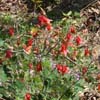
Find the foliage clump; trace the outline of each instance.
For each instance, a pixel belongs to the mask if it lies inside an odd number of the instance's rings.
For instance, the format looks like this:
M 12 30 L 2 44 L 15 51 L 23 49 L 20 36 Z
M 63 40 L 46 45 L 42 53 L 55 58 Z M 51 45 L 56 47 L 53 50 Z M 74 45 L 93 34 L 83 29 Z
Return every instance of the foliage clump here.
M 9 15 L 4 15 L 2 18 L 2 22 L 3 22 L 0 27 L 0 74 L 1 72 L 0 81 L 0 98 L 14 100 L 53 100 L 78 100 L 79 98 L 79 92 L 84 90 L 86 87 L 94 89 L 98 91 L 100 91 L 99 85 L 98 82 L 99 78 L 98 73 L 99 72 L 98 67 L 94 65 L 92 58 L 92 48 L 87 45 L 88 35 L 88 31 L 84 31 L 87 29 L 81 29 L 80 26 L 81 21 L 79 17 L 79 16 L 74 15 L 74 17 L 71 17 L 72 13 L 70 11 L 67 15 L 66 13 L 65 16 L 61 21 L 55 22 L 54 22 L 45 15 L 42 13 L 38 14 L 33 20 L 35 20 L 35 23 L 28 23 L 24 20 L 23 19 L 19 20 L 15 20 L 15 18 L 13 22 L 13 18 Z

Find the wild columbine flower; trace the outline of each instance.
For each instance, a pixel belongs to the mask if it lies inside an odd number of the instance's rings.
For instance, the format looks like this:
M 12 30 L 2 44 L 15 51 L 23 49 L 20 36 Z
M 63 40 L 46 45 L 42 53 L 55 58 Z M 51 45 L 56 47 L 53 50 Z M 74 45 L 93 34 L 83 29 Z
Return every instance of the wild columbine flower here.
M 84 53 L 85 56 L 89 56 L 90 54 L 90 52 L 88 48 L 85 48 Z
M 30 93 L 26 93 L 25 95 L 25 99 L 23 100 L 31 100 L 31 94 Z
M 69 68 L 66 66 L 65 66 L 58 64 L 57 66 L 56 64 L 57 71 L 63 75 L 69 72 Z
M 28 63 L 30 64 L 28 65 L 30 70 L 33 69 L 33 64 L 32 63 Z
M 87 74 L 88 68 L 87 67 L 83 67 L 82 70 L 82 71 L 83 76 L 86 72 Z
M 28 38 L 27 45 L 28 46 L 32 46 L 33 42 L 33 38 L 29 39 Z
M 13 54 L 11 50 L 9 49 L 10 50 L 6 50 L 6 56 L 4 57 L 8 58 L 12 58 Z
M 67 47 L 64 43 L 62 43 L 60 51 L 64 56 L 66 56 L 68 52 Z
M 32 46 L 29 46 L 25 45 L 24 44 L 23 49 L 26 54 L 30 54 L 31 52 Z
M 67 41 L 70 41 L 72 38 L 72 34 L 71 33 L 67 33 L 66 37 Z
M 61 72 L 62 69 L 62 65 L 58 64 L 56 66 L 58 72 Z
M 52 26 L 50 22 L 51 22 L 51 20 L 45 16 L 44 15 L 40 15 L 39 14 L 38 19 L 40 26 L 45 26 L 47 30 L 51 30 L 52 28 Z
M 36 71 L 38 72 L 42 71 L 42 65 L 40 61 L 36 66 Z
M 82 38 L 79 36 L 77 36 L 75 42 L 76 40 L 77 45 L 80 45 L 82 42 Z
M 23 46 L 24 51 L 26 54 L 30 54 L 31 52 L 33 42 L 33 38 L 29 39 L 28 38 L 27 44 Z
M 100 90 L 100 83 L 98 83 L 97 88 L 99 92 Z
M 46 27 L 47 30 L 51 30 L 53 28 L 51 24 L 48 24 Z
M 14 28 L 12 27 L 10 28 L 9 29 L 9 35 L 12 36 L 14 35 Z
M 69 30 L 71 33 L 76 33 L 76 31 L 75 26 L 71 26 Z
M 38 18 L 39 24 L 42 25 L 46 25 L 50 24 L 51 20 L 45 16 L 43 15 L 39 15 Z
M 63 74 L 68 73 L 69 69 L 67 66 L 63 66 L 62 69 L 62 75 L 65 75 Z

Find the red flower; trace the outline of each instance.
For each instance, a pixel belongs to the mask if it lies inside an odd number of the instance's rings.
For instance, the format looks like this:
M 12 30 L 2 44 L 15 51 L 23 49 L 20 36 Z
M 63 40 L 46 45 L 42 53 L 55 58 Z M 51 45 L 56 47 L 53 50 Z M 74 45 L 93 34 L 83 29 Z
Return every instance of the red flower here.
M 98 83 L 97 88 L 99 92 L 100 90 L 100 83 Z
M 11 50 L 7 50 L 6 52 L 6 56 L 4 57 L 8 58 L 12 58 L 13 54 Z
M 32 46 L 28 46 L 24 45 L 23 48 L 23 49 L 26 54 L 30 54 L 31 52 Z
M 31 40 L 30 38 L 27 42 L 27 43 L 28 44 L 23 46 L 24 51 L 26 54 L 30 54 L 32 49 L 33 39 L 32 37 Z
M 84 53 L 85 56 L 89 56 L 90 54 L 90 52 L 88 48 L 85 48 Z
M 68 73 L 69 69 L 67 66 L 63 66 L 62 69 L 62 75 L 65 75 L 63 74 Z
M 71 33 L 67 33 L 66 38 L 69 42 L 72 38 L 72 34 Z
M 51 30 L 52 28 L 51 24 L 48 24 L 46 27 L 47 30 Z
M 82 40 L 80 36 L 78 36 L 77 35 L 76 40 L 77 45 L 80 45 L 82 42 Z
M 28 67 L 29 65 L 29 69 L 32 69 L 33 68 L 33 64 L 31 63 L 29 63 Z
M 3 60 L 1 58 L 0 61 L 0 66 L 2 64 Z
M 67 47 L 64 43 L 61 45 L 61 49 L 60 52 L 65 56 L 66 56 L 68 52 Z
M 76 30 L 74 26 L 71 26 L 69 30 L 70 30 L 71 33 L 76 33 Z
M 43 15 L 39 15 L 38 18 L 39 24 L 43 26 L 47 26 L 46 27 L 47 30 L 51 30 L 52 28 L 52 26 L 50 22 L 51 22 L 51 20 L 45 16 Z
M 33 37 L 31 40 L 30 38 L 27 42 L 27 46 L 32 46 L 33 42 Z
M 87 67 L 83 67 L 82 70 L 83 76 L 88 70 L 88 68 Z
M 62 65 L 58 64 L 57 66 L 56 64 L 56 67 L 59 73 L 60 72 L 62 71 Z
M 64 66 L 59 64 L 57 65 L 56 66 L 56 67 L 59 73 L 61 73 L 63 75 L 66 73 L 68 73 L 69 69 L 67 66 Z
M 25 96 L 25 100 L 31 100 L 31 94 L 30 93 L 26 93 Z
M 38 18 L 38 22 L 39 20 L 40 25 L 46 25 L 50 24 L 50 22 L 51 20 L 47 18 L 47 17 L 43 15 L 39 15 Z
M 41 62 L 39 62 L 36 67 L 36 71 L 38 72 L 42 71 L 42 66 Z
M 14 28 L 12 27 L 10 28 L 9 29 L 9 35 L 12 36 L 14 35 Z

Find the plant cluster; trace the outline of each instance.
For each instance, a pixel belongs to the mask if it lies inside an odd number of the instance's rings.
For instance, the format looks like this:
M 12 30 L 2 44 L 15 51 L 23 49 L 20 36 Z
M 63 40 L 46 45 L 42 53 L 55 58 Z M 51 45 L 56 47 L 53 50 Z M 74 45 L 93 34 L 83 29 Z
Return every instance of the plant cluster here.
M 16 26 L 16 22 L 12 24 L 12 17 L 9 16 L 11 15 L 5 15 L 3 24 L 0 27 L 0 82 L 0 98 L 2 98 L 6 100 L 74 100 L 72 99 L 77 100 L 79 99 L 79 92 L 84 90 L 87 87 L 91 87 L 92 89 L 96 89 L 100 92 L 100 84 L 96 81 L 100 79 L 100 75 L 98 73 L 98 69 L 94 64 L 92 59 L 91 50 L 92 48 L 85 44 L 88 38 L 88 31 L 86 31 L 86 29 L 79 30 L 79 25 L 80 18 L 73 19 L 72 17 L 66 17 L 62 19 L 62 20 L 58 22 L 54 22 L 45 15 L 41 14 L 39 14 L 35 19 L 37 23 L 33 24 L 28 24 L 22 21 Z

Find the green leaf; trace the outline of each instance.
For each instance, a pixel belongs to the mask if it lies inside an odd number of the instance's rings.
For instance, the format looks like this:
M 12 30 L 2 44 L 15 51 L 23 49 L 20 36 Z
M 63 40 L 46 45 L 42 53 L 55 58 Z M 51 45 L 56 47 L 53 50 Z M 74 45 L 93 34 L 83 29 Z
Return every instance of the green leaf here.
M 57 100 L 57 98 L 52 98 L 52 100 Z
M 2 94 L 0 94 L 0 98 L 2 98 Z
M 66 16 L 71 16 L 72 15 L 72 11 L 69 11 L 67 14 L 63 12 L 63 15 Z
M 16 100 L 22 100 L 22 98 L 18 97 L 16 97 Z
M 72 15 L 72 11 L 69 11 L 67 14 L 67 16 L 71 16 Z
M 1 39 L 0 40 L 0 46 L 3 46 L 4 41 Z
M 51 65 L 49 60 L 48 59 L 44 59 L 43 63 L 42 61 L 43 66 L 47 68 L 51 66 L 49 65 Z
M 1 82 L 5 82 L 7 79 L 7 77 L 2 68 L 0 68 L 0 80 Z
M 4 87 L 0 87 L 0 98 L 2 95 L 6 95 L 5 90 L 5 88 Z
M 80 17 L 80 13 L 76 12 L 75 11 L 74 16 L 79 17 Z
M 18 89 L 24 88 L 24 84 L 18 80 L 17 80 L 15 84 L 16 85 Z

